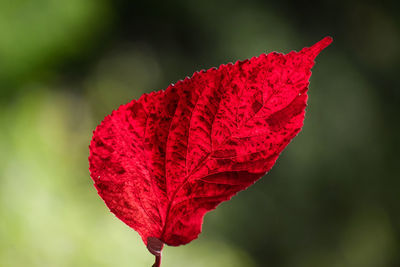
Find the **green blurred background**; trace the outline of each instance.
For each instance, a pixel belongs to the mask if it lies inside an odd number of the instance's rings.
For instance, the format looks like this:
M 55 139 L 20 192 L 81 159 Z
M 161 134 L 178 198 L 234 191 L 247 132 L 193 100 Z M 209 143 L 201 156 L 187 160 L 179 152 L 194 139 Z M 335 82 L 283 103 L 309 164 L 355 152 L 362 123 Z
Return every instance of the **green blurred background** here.
M 36 266 L 151 266 L 154 260 L 136 233 L 113 216 L 95 192 L 88 170 L 88 147 L 94 127 L 114 109 L 145 92 L 162 89 L 195 71 L 273 51 L 287 52 L 308 46 L 328 35 L 333 36 L 335 42 L 319 56 L 311 79 L 309 103 L 304 128 L 283 153 L 270 173 L 250 188 L 206 215 L 203 231 L 199 238 L 186 246 L 164 248 L 163 266 L 206 266 L 359 267 L 400 266 L 400 215 L 399 142 L 400 88 L 398 79 L 400 38 L 399 7 L 396 1 L 296 1 L 282 0 L 274 2 L 255 0 L 190 1 L 182 0 L 166 1 L 74 0 L 0 0 L 0 267 Z

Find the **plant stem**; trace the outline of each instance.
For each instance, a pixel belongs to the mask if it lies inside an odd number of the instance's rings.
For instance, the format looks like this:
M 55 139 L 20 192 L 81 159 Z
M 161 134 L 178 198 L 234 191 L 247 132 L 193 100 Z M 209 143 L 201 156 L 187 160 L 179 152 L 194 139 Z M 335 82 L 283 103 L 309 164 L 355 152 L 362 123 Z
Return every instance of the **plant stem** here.
M 164 243 L 160 240 L 158 238 L 152 237 L 148 237 L 147 240 L 147 247 L 150 253 L 153 253 L 151 254 L 155 255 L 155 263 L 151 266 L 154 267 L 160 267 L 161 265 L 161 254 Z
M 155 256 L 155 263 L 151 266 L 154 267 L 160 267 L 161 265 L 161 255 L 157 256 Z

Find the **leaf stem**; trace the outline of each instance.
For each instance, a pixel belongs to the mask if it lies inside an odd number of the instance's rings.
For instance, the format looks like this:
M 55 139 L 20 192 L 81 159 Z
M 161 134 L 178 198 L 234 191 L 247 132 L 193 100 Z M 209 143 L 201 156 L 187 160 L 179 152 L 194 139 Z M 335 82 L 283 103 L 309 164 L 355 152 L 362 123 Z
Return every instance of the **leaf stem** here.
M 148 237 L 147 240 L 147 247 L 150 253 L 153 253 L 151 254 L 155 255 L 155 263 L 151 266 L 154 267 L 160 267 L 161 265 L 161 254 L 164 243 L 160 240 L 158 238 L 152 237 Z
M 154 267 L 160 267 L 161 265 L 161 255 L 157 256 L 155 256 L 155 263 L 151 266 Z

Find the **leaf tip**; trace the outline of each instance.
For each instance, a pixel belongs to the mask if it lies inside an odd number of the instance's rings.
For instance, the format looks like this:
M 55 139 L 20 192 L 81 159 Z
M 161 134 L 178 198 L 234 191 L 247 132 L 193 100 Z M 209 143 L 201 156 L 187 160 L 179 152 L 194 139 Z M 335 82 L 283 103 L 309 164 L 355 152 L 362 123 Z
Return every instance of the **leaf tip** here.
M 333 38 L 329 36 L 328 36 L 324 38 L 310 47 L 306 48 L 304 48 L 304 52 L 305 52 L 310 55 L 311 58 L 313 59 L 317 58 L 316 57 L 320 52 L 331 44 L 333 40 Z
M 314 48 L 320 52 L 321 51 L 331 44 L 333 40 L 334 39 L 330 36 L 328 36 L 324 38 L 312 46 L 312 48 Z

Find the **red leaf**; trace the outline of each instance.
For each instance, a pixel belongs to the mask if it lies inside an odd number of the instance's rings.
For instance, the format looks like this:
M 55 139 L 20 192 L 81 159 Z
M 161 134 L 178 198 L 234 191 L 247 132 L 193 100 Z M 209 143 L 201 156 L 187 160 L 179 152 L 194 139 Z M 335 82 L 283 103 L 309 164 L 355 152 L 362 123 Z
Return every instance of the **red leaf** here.
M 327 37 L 311 47 L 285 55 L 274 52 L 269 54 L 203 71 L 197 72 L 192 76 L 169 86 L 166 90 L 144 95 L 140 98 L 120 107 L 105 119 L 94 132 L 90 147 L 90 172 L 99 194 L 113 213 L 140 234 L 144 242 L 159 240 L 166 244 L 175 246 L 188 243 L 200 234 L 204 214 L 253 183 L 271 169 L 280 153 L 302 128 L 306 103 L 309 80 L 315 57 L 333 40 Z

